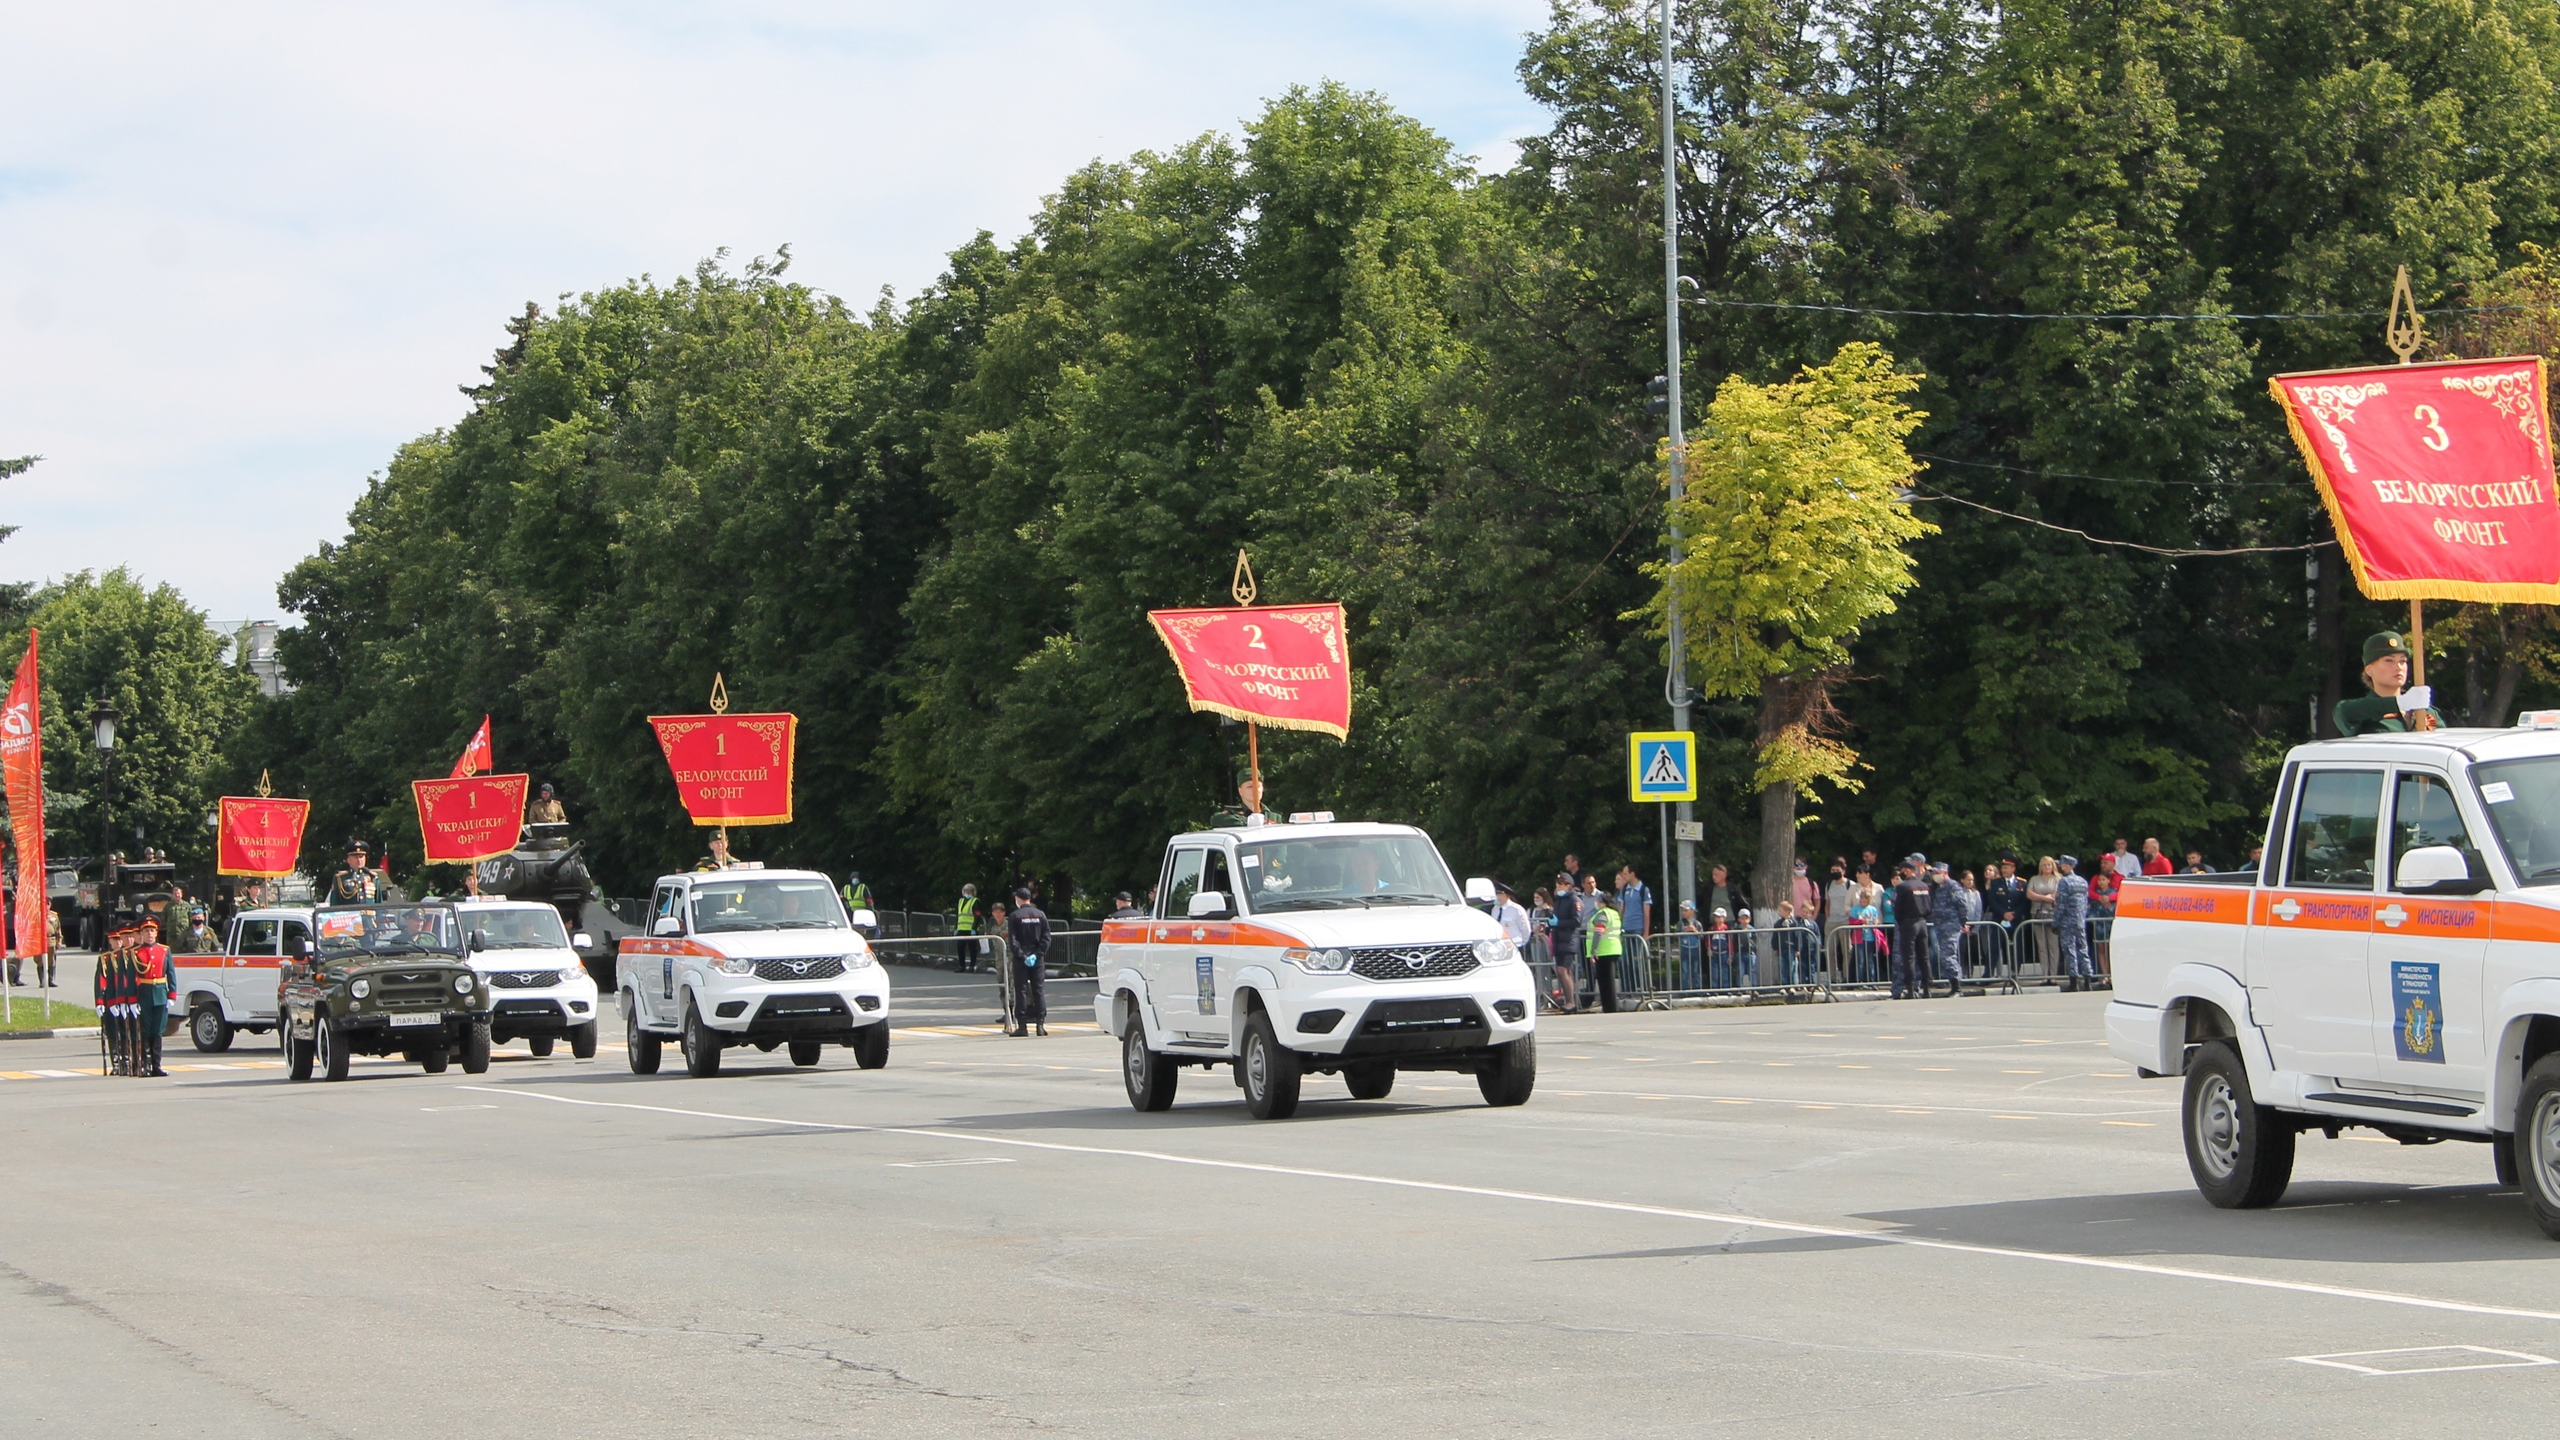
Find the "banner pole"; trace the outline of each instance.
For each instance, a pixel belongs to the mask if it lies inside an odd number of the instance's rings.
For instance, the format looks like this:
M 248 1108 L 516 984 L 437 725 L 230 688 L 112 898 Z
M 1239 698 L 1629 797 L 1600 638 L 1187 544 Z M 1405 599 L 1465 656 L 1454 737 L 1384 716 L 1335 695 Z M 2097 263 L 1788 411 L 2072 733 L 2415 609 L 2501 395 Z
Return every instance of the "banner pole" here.
M 2410 603 L 2411 626 L 2410 645 L 2412 664 L 2413 686 L 2426 686 L 2424 639 L 2423 600 L 2413 598 Z
M 2423 342 L 2423 318 L 2416 307 L 2407 266 L 2403 263 L 2396 271 L 2390 307 L 2386 320 L 2386 344 L 2397 356 L 2399 365 L 2409 365 Z M 2423 599 L 2411 598 L 2410 644 L 2413 686 L 2425 686 Z
M 1253 813 L 1261 813 L 1263 808 L 1263 788 L 1258 756 L 1258 723 L 1248 720 L 1248 736 L 1250 782 L 1252 787 L 1251 807 Z

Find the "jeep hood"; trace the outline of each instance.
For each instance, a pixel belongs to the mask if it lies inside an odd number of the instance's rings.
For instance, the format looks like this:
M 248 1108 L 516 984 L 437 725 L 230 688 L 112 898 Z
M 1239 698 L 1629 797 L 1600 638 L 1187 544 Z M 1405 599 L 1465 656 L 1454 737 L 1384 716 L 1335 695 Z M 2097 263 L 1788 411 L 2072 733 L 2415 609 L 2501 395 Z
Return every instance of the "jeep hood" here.
M 1247 923 L 1294 936 L 1310 948 L 1361 947 L 1468 942 L 1501 936 L 1501 929 L 1488 915 L 1463 905 L 1434 906 L 1404 905 L 1361 910 L 1325 909 L 1250 916 Z M 1178 934 L 1188 934 L 1188 928 L 1212 922 L 1169 921 Z
M 843 955 L 861 952 L 867 945 L 857 932 L 847 929 L 769 930 L 715 932 L 691 937 L 696 943 L 731 958 L 753 959 L 796 958 Z

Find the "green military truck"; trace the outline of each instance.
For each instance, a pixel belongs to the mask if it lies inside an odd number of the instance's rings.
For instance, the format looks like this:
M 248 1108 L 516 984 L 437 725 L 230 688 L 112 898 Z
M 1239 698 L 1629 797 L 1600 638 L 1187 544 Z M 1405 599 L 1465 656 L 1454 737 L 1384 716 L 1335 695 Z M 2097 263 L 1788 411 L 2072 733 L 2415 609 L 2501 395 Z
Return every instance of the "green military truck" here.
M 323 907 L 314 912 L 311 939 L 297 941 L 283 968 L 280 1002 L 290 1080 L 308 1081 L 316 1068 L 330 1081 L 345 1079 L 353 1055 L 402 1056 L 431 1074 L 443 1072 L 456 1056 L 467 1074 L 483 1074 L 491 1061 L 491 997 L 488 982 L 467 963 L 466 928 L 449 904 L 384 903 Z

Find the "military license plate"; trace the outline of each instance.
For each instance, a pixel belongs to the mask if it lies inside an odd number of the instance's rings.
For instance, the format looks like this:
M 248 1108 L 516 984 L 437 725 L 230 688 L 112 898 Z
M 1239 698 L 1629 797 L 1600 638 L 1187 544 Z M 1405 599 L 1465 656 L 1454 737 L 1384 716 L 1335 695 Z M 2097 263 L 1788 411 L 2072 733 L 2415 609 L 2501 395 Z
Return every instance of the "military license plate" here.
M 394 1027 L 442 1025 L 444 1016 L 436 1014 L 395 1014 L 389 1017 L 389 1024 Z

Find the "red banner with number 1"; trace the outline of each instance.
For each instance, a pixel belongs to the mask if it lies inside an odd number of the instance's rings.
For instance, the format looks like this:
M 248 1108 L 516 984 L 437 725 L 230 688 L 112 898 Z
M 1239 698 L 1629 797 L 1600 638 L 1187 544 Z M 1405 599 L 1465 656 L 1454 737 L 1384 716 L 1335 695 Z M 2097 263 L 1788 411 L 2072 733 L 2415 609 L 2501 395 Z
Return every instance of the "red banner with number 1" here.
M 425 850 L 424 863 L 471 863 L 512 851 L 520 835 L 530 777 L 526 774 L 412 781 Z

